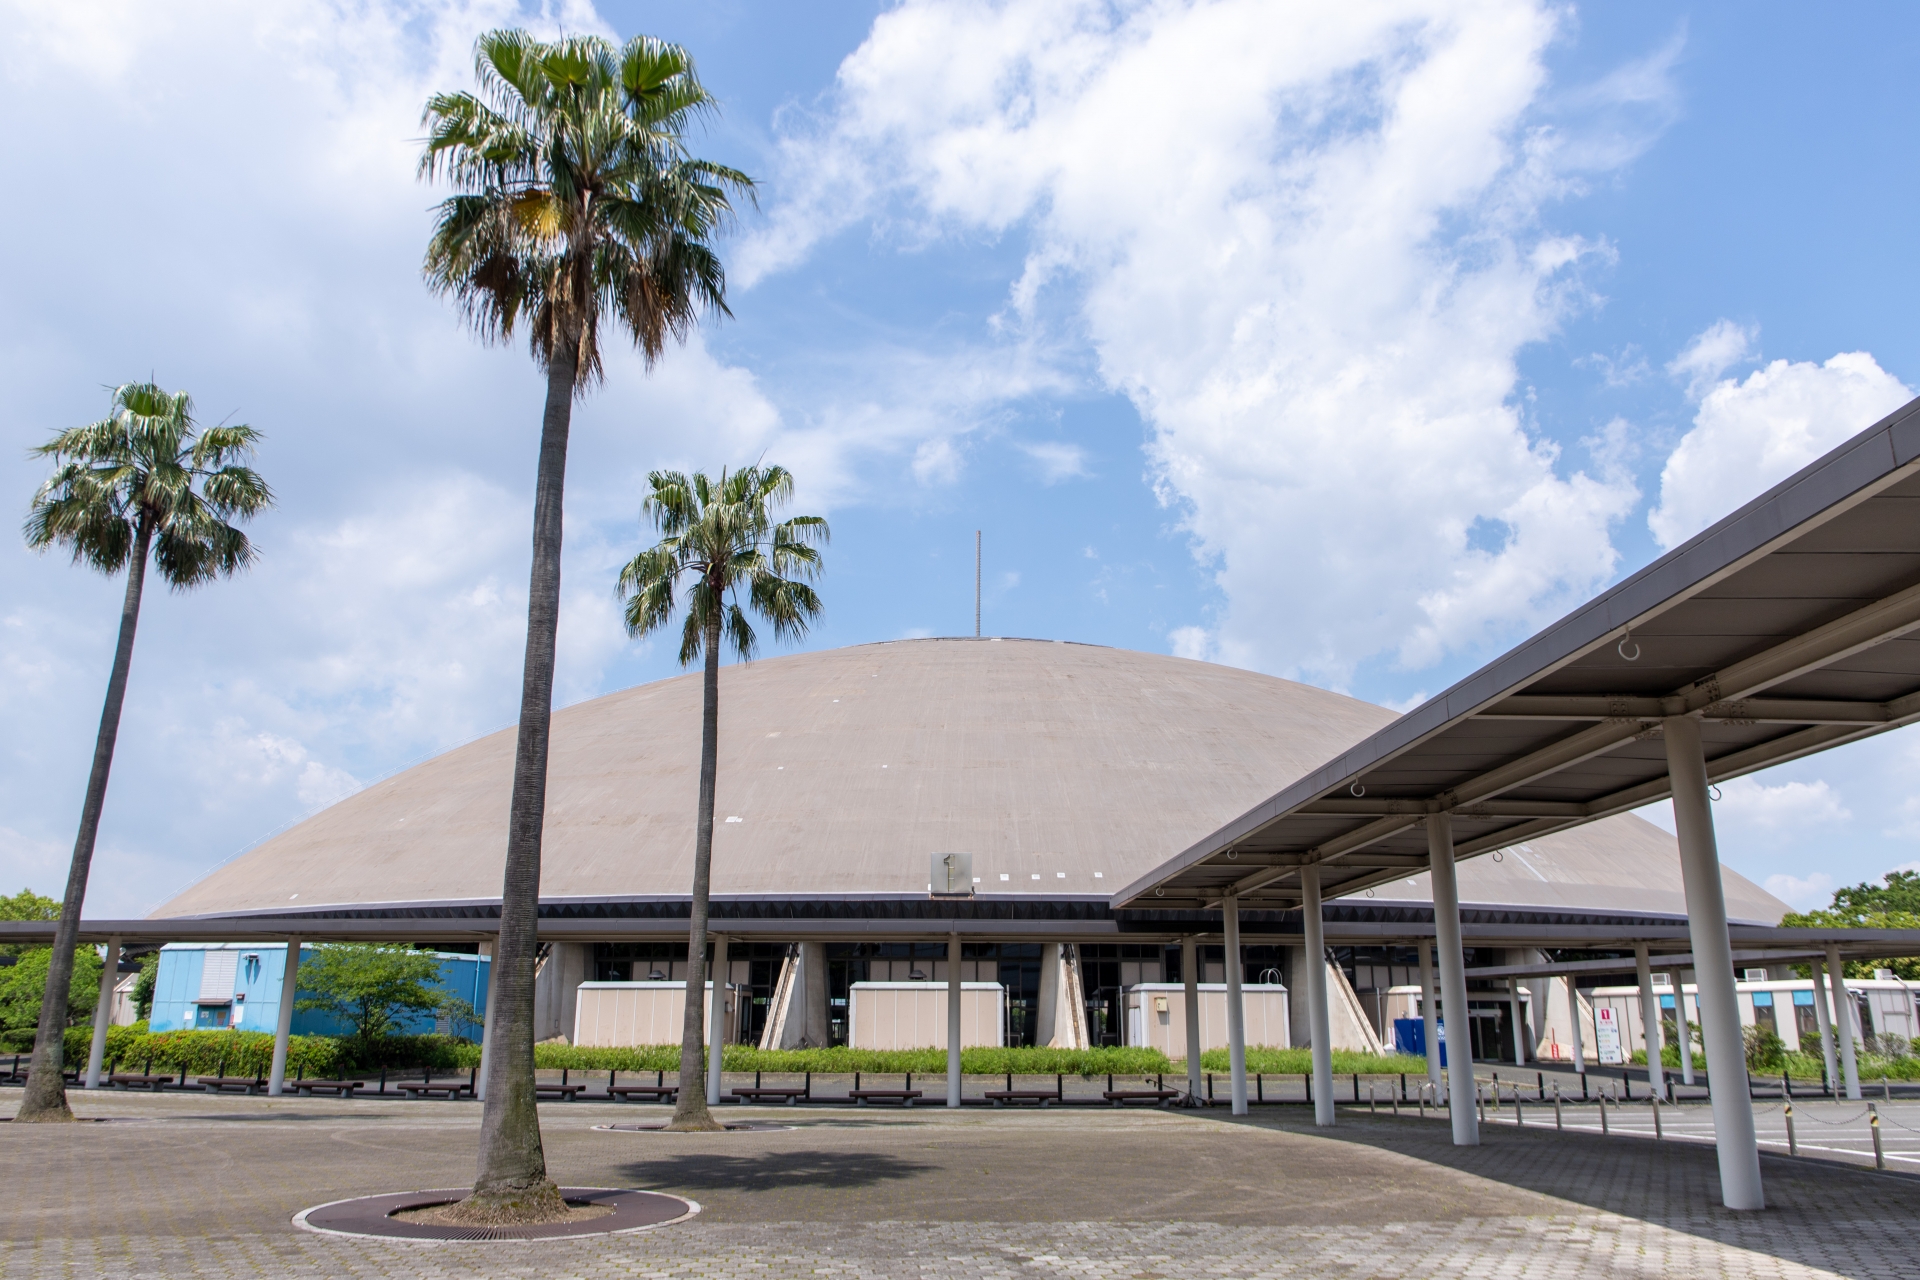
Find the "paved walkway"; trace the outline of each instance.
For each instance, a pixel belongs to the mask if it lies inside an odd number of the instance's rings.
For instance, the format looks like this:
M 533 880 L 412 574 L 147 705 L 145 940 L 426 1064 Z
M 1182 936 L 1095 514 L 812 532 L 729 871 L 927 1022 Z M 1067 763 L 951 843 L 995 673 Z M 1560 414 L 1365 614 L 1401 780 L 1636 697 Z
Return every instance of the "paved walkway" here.
M 1534 1276 L 1910 1276 L 1920 1271 L 1913 1242 L 1920 1180 L 1782 1158 L 1764 1160 L 1772 1209 L 1744 1216 L 1719 1210 L 1712 1149 L 1700 1144 L 1490 1125 L 1482 1148 L 1456 1151 L 1442 1123 L 1345 1111 L 1332 1134 L 1315 1131 L 1303 1109 L 1251 1119 L 1156 1112 L 812 1112 L 773 1108 L 740 1114 L 796 1125 L 791 1131 L 702 1135 L 596 1132 L 592 1124 L 662 1116 L 657 1109 L 557 1103 L 542 1108 L 550 1166 L 563 1182 L 672 1190 L 704 1204 L 694 1222 L 643 1235 L 568 1242 L 426 1245 L 341 1239 L 297 1231 L 287 1221 L 298 1208 L 344 1196 L 469 1182 L 478 1105 L 185 1096 L 84 1098 L 80 1110 L 115 1122 L 56 1128 L 0 1126 L 0 1275 L 26 1277 L 454 1276 L 847 1277 Z

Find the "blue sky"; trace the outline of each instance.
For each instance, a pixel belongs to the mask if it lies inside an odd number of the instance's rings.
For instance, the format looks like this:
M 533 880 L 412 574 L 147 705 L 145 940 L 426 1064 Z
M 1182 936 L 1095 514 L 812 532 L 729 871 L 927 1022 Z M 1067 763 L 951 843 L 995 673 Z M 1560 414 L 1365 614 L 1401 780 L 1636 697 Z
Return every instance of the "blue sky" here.
M 511 720 L 517 683 L 538 378 L 522 349 L 480 347 L 417 281 L 432 192 L 412 177 L 424 94 L 466 81 L 474 33 L 510 23 L 682 40 L 725 105 L 701 148 L 761 178 L 762 201 L 727 243 L 734 315 L 648 374 L 626 356 L 576 415 L 559 688 L 566 702 L 674 673 L 671 648 L 624 639 L 610 584 L 642 536 L 634 517 L 648 468 L 783 460 L 835 532 L 816 647 L 971 629 L 973 530 L 986 537 L 986 630 L 1207 657 L 1412 706 L 1854 432 L 1920 388 L 1911 311 L 1915 16 L 1902 6 L 1463 3 L 615 4 L 521 10 L 503 0 L 448 6 L 11 4 L 0 82 L 11 118 L 37 121 L 0 142 L 35 198 L 8 202 L 0 358 L 12 395 L 0 476 L 22 510 L 42 470 L 25 449 L 104 410 L 106 385 L 148 374 L 268 433 L 261 461 L 283 500 L 255 529 L 265 559 L 248 577 L 182 597 L 149 597 L 90 902 L 103 913 L 138 913 L 258 838 L 377 777 Z M 112 638 L 117 586 L 16 545 L 0 554 L 0 709 L 9 761 L 0 779 L 0 872 L 50 894 L 62 883 Z M 1718 812 L 1726 861 L 1800 904 L 1920 857 L 1915 738 L 1900 733 L 1730 785 Z

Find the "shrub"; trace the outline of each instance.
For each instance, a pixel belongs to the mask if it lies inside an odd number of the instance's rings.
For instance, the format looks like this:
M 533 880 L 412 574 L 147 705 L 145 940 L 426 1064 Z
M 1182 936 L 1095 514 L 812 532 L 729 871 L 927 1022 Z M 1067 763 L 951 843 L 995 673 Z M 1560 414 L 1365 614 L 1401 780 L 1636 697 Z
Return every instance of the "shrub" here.
M 726 1071 L 841 1074 L 853 1072 L 943 1074 L 948 1064 L 944 1049 L 881 1051 L 842 1047 L 793 1050 L 761 1050 L 751 1045 L 726 1045 L 721 1062 Z M 1149 1074 L 1170 1072 L 1172 1064 L 1157 1050 L 1134 1048 L 1064 1050 L 1039 1047 L 1010 1048 L 976 1047 L 962 1050 L 962 1069 L 966 1074 Z M 679 1070 L 680 1046 L 674 1045 L 598 1048 L 549 1043 L 535 1046 L 537 1068 L 635 1072 Z
M 1746 1027 L 1743 1032 L 1744 1045 L 1747 1064 L 1750 1071 L 1770 1073 L 1781 1069 L 1784 1065 L 1785 1053 L 1784 1042 L 1774 1030 L 1763 1026 L 1756 1025 Z
M 1374 1055 L 1336 1049 L 1332 1054 L 1332 1069 L 1336 1075 L 1426 1073 L 1426 1058 L 1402 1055 Z M 1255 1074 L 1308 1074 L 1312 1071 L 1311 1050 L 1306 1048 L 1277 1049 L 1249 1047 L 1246 1052 L 1247 1072 Z M 1223 1048 L 1204 1052 L 1201 1061 L 1205 1070 L 1217 1073 L 1230 1072 L 1229 1052 Z

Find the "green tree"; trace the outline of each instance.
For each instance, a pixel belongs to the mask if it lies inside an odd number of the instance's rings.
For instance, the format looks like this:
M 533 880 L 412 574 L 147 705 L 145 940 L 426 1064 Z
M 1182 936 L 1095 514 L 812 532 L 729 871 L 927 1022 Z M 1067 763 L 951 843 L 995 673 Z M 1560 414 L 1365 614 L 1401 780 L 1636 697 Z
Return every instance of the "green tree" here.
M 160 956 L 159 951 L 151 951 L 138 956 L 139 974 L 131 994 L 135 1020 L 140 1023 L 149 1020 L 154 999 Z
M 1781 927 L 1823 928 L 1920 929 L 1920 872 L 1894 871 L 1887 874 L 1881 884 L 1864 883 L 1835 890 L 1831 907 L 1804 913 L 1789 913 L 1781 919 Z M 1890 968 L 1902 979 L 1920 982 L 1920 956 L 1845 962 L 1846 978 L 1872 978 L 1874 968 Z M 1811 967 L 1796 966 L 1806 977 Z
M 51 947 L 33 947 L 14 958 L 14 963 L 0 968 L 0 1047 L 16 1053 L 30 1042 L 35 1033 L 44 999 L 53 951 Z M 69 999 L 60 1023 L 62 1030 L 90 1018 L 97 1004 L 102 961 L 92 946 L 75 948 L 69 961 L 72 978 Z
M 119 632 L 66 889 L 63 897 L 26 1093 L 15 1122 L 71 1120 L 62 1073 L 63 1033 L 73 974 L 72 961 L 127 683 L 148 559 L 168 587 L 182 591 L 236 572 L 252 562 L 255 550 L 233 521 L 249 518 L 272 504 L 271 490 L 247 464 L 260 435 L 245 424 L 198 428 L 187 393 L 168 393 L 151 383 L 127 383 L 114 390 L 108 418 L 60 433 L 33 453 L 53 460 L 57 468 L 33 498 L 23 532 L 29 546 L 40 551 L 59 545 L 76 562 L 108 574 L 127 572 Z
M 602 374 L 602 315 L 610 314 L 652 367 L 670 340 L 684 340 L 702 314 L 726 315 L 724 271 L 712 243 L 731 216 L 733 198 L 753 191 L 745 174 L 690 156 L 684 136 L 697 118 L 715 107 L 684 48 L 642 36 L 618 46 L 598 37 L 567 37 L 545 44 L 517 29 L 483 34 L 475 48 L 477 91 L 437 94 L 426 105 L 422 178 L 446 178 L 459 192 L 442 203 L 425 258 L 425 276 L 434 289 L 457 300 L 483 339 L 506 341 L 522 326 L 547 383 L 537 469 L 528 625 L 494 979 L 497 983 L 475 1193 L 452 1212 L 473 1222 L 550 1220 L 565 1211 L 546 1169 L 537 1118 L 533 1054 L 533 984 L 541 842 L 560 579 L 564 473 L 573 399 Z
M 18 894 L 11 896 L 0 895 L 0 921 L 49 921 L 58 919 L 60 904 L 57 900 L 37 894 L 24 887 Z M 16 956 L 39 947 L 17 943 L 0 943 L 0 955 Z
M 686 612 L 678 655 L 683 667 L 703 659 L 703 714 L 687 981 L 680 1078 L 672 1129 L 717 1129 L 697 1081 L 701 1072 L 711 855 L 717 765 L 719 653 L 724 642 L 743 661 L 750 659 L 758 641 L 747 613 L 749 609 L 770 622 L 776 639 L 799 640 L 822 607 L 808 581 L 817 577 L 830 529 L 821 517 L 802 516 L 776 522 L 772 513 L 791 498 L 792 478 L 784 468 L 768 465 L 721 473 L 717 482 L 702 473 L 653 472 L 644 511 L 663 537 L 623 568 L 619 580 L 629 632 L 637 638 L 669 625 L 675 612 L 678 587 L 686 581 Z M 714 1000 L 723 1000 L 724 975 L 716 975 Z
M 441 963 L 435 955 L 408 947 L 365 944 L 332 944 L 313 947 L 303 959 L 298 976 L 297 1011 L 326 1011 L 351 1025 L 362 1062 L 371 1060 L 376 1045 L 407 1013 L 440 1012 L 448 999 L 440 989 Z

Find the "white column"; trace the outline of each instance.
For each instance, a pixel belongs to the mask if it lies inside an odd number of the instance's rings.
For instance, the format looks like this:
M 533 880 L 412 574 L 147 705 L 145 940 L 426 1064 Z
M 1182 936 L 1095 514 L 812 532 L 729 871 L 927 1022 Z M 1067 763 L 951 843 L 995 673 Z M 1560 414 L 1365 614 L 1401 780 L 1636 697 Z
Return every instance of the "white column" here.
M 488 1071 L 499 985 L 496 969 L 499 949 L 496 942 L 487 956 L 487 994 L 482 1020 L 481 1060 L 476 1074 L 473 1092 L 475 1100 L 484 1100 L 486 1095 Z
M 1509 992 L 1510 1014 L 1516 1065 L 1524 1065 L 1527 1059 L 1526 1044 L 1527 1031 L 1523 1015 L 1523 1006 L 1520 997 L 1518 980 L 1517 976 L 1509 976 L 1508 981 Z
M 285 1079 L 291 1023 L 293 1017 L 301 943 L 298 937 L 290 937 L 287 941 L 268 1090 L 269 1096 L 279 1096 L 282 1092 Z
M 1429 814 L 1426 820 L 1442 1000 L 1443 1037 L 1448 1063 L 1449 1111 L 1455 1145 L 1479 1145 L 1478 1117 L 1475 1111 L 1470 1029 L 1450 813 Z M 1463 1079 L 1465 1086 L 1457 1099 L 1453 1097 L 1452 1081 Z
M 1836 1058 L 1836 1046 L 1829 1012 L 1827 992 L 1824 987 L 1822 963 L 1814 960 L 1809 967 L 1813 983 L 1814 1004 L 1828 1088 L 1837 1092 L 1842 1087 Z
M 1444 1086 L 1441 1074 L 1437 1008 L 1438 1002 L 1432 959 L 1432 945 L 1426 938 L 1418 939 L 1419 969 L 1422 997 L 1422 1012 L 1425 1052 L 1428 1076 L 1433 1087 L 1436 1105 L 1444 1099 Z
M 1670 717 L 1663 723 L 1690 933 L 1724 1204 L 1731 1209 L 1762 1209 L 1765 1202 L 1760 1170 L 1721 873 L 1715 840 L 1700 722 L 1689 717 Z
M 1683 974 L 1677 969 L 1670 974 L 1676 1005 L 1676 1027 L 1680 1053 L 1682 1083 L 1690 1087 L 1695 1084 L 1691 1047 L 1691 1034 L 1689 1018 L 1686 1008 Z
M 106 947 L 85 1085 L 89 1089 L 99 1088 L 108 1028 L 110 1024 L 114 989 L 116 984 L 121 945 L 119 937 L 111 937 Z
M 1570 1009 L 1571 1041 L 1571 1049 L 1576 1073 L 1585 1075 L 1584 1048 L 1584 1030 L 1578 994 L 1577 980 L 1574 975 L 1570 974 L 1564 978 L 1567 990 L 1567 996 Z
M 1302 914 L 1311 1052 L 1315 1122 L 1319 1126 L 1332 1126 L 1335 1122 L 1334 1089 L 1332 1073 L 1320 867 L 1307 865 L 1299 871 L 1303 894 Z
M 1662 1031 L 1659 1008 L 1651 974 L 1648 944 L 1640 943 L 1635 945 L 1636 968 L 1639 990 L 1650 1087 L 1654 1095 L 1665 1098 L 1664 1071 L 1661 1059 Z
M 961 1106 L 962 1084 L 961 1056 L 963 983 L 962 978 L 962 947 L 959 933 L 950 933 L 948 943 L 948 1008 L 947 1012 L 948 1072 L 947 1106 L 954 1109 Z
M 725 1010 L 729 972 L 728 941 L 725 935 L 712 934 L 713 955 L 708 1052 L 707 1093 L 709 1107 L 720 1105 L 725 1029 Z
M 1844 968 L 1837 945 L 1828 947 L 1827 968 L 1833 1003 L 1833 1026 L 1838 1045 L 1846 1095 L 1849 1100 L 1860 1100 L 1862 1096 L 1858 1076 L 1854 1029 L 1856 1025 L 1856 1011 L 1845 987 Z
M 1202 1097 L 1202 1063 L 1201 1015 L 1198 993 L 1199 950 L 1195 939 L 1188 937 L 1181 941 L 1181 968 L 1184 991 L 1184 1008 L 1186 1043 L 1186 1062 L 1189 1098 L 1197 1104 Z
M 1232 1114 L 1245 1116 L 1248 1112 L 1245 1058 L 1244 1014 L 1242 995 L 1243 965 L 1240 946 L 1237 894 L 1228 893 L 1223 903 L 1224 929 L 1224 959 L 1231 1082 Z

